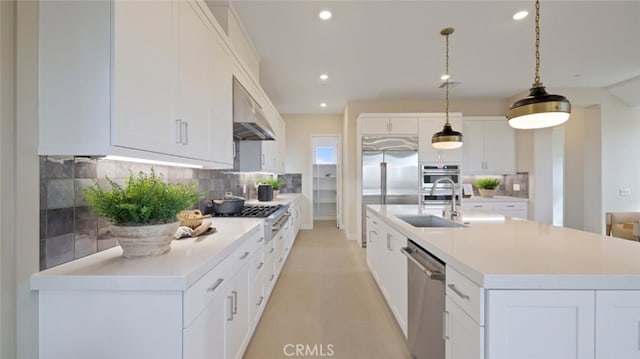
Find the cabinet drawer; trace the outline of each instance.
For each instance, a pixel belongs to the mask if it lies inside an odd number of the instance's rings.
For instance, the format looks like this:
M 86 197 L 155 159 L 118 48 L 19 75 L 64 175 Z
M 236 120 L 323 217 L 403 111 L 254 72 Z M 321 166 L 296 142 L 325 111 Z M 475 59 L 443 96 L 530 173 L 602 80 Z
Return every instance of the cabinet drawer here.
M 484 325 L 484 289 L 480 287 L 451 267 L 447 266 L 446 271 L 446 296 L 454 302 L 465 312 L 480 325 Z
M 495 212 L 517 211 L 526 210 L 527 208 L 527 203 L 523 202 L 497 202 L 493 204 Z
M 223 291 L 231 277 L 232 260 L 228 257 L 207 273 L 199 280 L 194 284 L 185 292 L 184 307 L 184 320 L 183 324 L 186 329 L 198 315 L 214 297 Z
M 485 203 L 469 202 L 463 201 L 462 206 L 464 208 L 470 208 L 474 209 L 492 211 L 494 207 L 493 204 L 489 203 Z

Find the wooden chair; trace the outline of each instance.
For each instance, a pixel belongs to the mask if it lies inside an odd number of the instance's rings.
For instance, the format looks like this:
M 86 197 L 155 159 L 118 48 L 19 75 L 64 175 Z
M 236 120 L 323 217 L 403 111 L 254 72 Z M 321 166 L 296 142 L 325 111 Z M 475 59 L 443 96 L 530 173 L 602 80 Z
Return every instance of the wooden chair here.
M 640 212 L 606 212 L 606 235 L 621 238 L 638 241 L 640 241 Z

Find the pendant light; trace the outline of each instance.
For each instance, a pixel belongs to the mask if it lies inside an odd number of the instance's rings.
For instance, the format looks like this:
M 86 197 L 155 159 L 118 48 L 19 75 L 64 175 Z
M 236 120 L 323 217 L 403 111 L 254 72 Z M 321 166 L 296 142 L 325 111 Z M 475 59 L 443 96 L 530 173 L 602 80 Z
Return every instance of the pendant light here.
M 571 105 L 567 98 L 561 95 L 548 94 L 540 79 L 539 71 L 540 65 L 540 5 L 539 0 L 536 0 L 536 9 L 535 26 L 536 40 L 535 44 L 536 52 L 535 82 L 530 89 L 529 96 L 513 103 L 510 108 L 506 116 L 510 125 L 514 128 L 519 129 L 530 129 L 543 128 L 555 126 L 562 124 L 568 120 L 571 112 Z
M 449 120 L 449 83 L 450 79 L 449 72 L 449 35 L 454 32 L 454 28 L 445 28 L 439 33 L 445 37 L 446 49 L 446 71 L 444 79 L 445 79 L 446 99 L 446 106 L 445 113 L 447 118 L 442 130 L 436 133 L 432 137 L 432 146 L 437 149 L 453 149 L 460 148 L 463 144 L 463 136 L 461 132 L 453 130 Z

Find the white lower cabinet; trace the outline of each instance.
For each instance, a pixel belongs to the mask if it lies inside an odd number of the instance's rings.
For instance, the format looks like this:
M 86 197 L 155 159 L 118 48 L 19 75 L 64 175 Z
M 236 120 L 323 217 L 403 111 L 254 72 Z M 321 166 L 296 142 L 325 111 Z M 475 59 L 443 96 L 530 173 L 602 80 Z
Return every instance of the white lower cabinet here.
M 241 358 L 251 334 L 250 325 L 252 318 L 249 303 L 251 283 L 249 260 L 245 259 L 245 263 L 233 277 L 230 282 L 229 290 L 227 292 L 225 307 L 226 307 L 227 335 L 226 345 L 228 349 L 226 358 L 233 359 Z
M 484 327 L 480 325 L 476 322 L 447 295 L 445 307 L 445 331 L 444 335 L 445 341 L 445 359 L 484 359 Z
M 219 358 L 225 358 L 225 334 L 226 328 L 225 305 L 227 298 L 221 287 L 213 289 L 219 291 L 211 300 L 204 310 L 187 329 L 184 330 L 184 359 L 190 359 Z
M 610 291 L 596 291 L 596 323 L 597 323 L 595 336 L 596 344 L 596 358 L 601 359 L 613 358 L 618 359 L 636 359 L 640 357 L 640 292 L 634 291 Z
M 594 359 L 595 301 L 594 291 L 530 290 L 488 290 L 487 295 L 486 334 L 486 350 L 487 358 L 496 359 L 511 359 L 515 358 L 528 359 L 565 359 L 569 358 Z
M 464 208 L 468 208 L 496 213 L 511 217 L 527 219 L 528 217 L 528 201 L 518 200 L 520 201 L 511 201 L 484 199 L 479 200 L 469 199 L 463 199 L 461 206 Z
M 367 261 L 371 271 L 388 305 L 397 321 L 406 338 L 407 335 L 407 312 L 408 296 L 407 259 L 400 251 L 402 247 L 406 247 L 407 243 L 407 238 L 399 232 L 390 227 L 382 222 L 382 220 L 372 214 L 367 213 Z

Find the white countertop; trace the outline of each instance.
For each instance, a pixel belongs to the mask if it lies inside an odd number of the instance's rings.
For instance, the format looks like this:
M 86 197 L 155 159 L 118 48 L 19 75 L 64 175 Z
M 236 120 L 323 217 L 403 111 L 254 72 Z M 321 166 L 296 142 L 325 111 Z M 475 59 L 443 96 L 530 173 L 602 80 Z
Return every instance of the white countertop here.
M 461 220 L 466 226 L 459 228 L 416 228 L 394 216 L 400 214 L 425 214 L 442 215 L 442 207 L 423 207 L 412 205 L 368 205 L 370 209 L 379 214 L 383 220 L 480 286 L 493 289 L 640 289 L 640 243 L 577 230 L 553 226 L 506 216 L 461 208 Z
M 212 220 L 217 232 L 207 236 L 172 241 L 170 252 L 160 256 L 129 259 L 122 257 L 122 250 L 119 246 L 31 275 L 31 288 L 37 290 L 185 290 L 240 246 L 242 237 L 257 226 L 262 227 L 264 219 L 246 218 L 216 218 Z
M 473 196 L 466 198 L 462 198 L 462 202 L 468 202 L 466 201 L 473 202 L 526 202 L 529 200 L 526 198 L 515 197 L 509 196 L 495 196 L 491 198 L 487 198 L 478 196 Z

